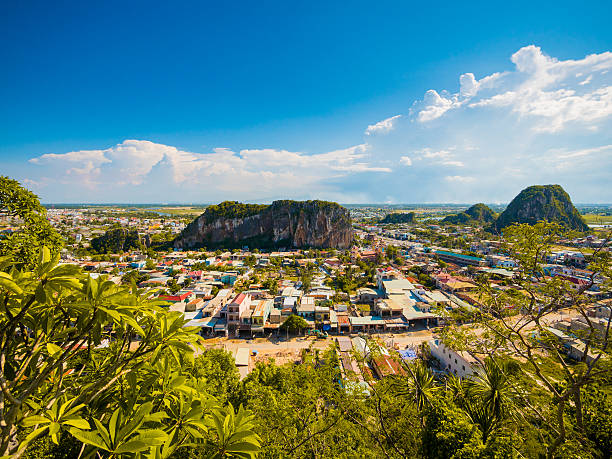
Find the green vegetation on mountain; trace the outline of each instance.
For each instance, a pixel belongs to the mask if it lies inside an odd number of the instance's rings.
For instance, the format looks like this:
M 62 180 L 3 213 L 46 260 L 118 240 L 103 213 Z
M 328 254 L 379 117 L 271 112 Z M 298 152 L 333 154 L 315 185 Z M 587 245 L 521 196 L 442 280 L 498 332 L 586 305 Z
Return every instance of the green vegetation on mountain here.
M 388 214 L 383 218 L 378 223 L 387 224 L 395 224 L 406 223 L 411 224 L 416 223 L 416 213 L 412 212 L 394 212 Z
M 11 256 L 25 266 L 33 267 L 42 246 L 48 247 L 53 254 L 58 253 L 63 245 L 62 237 L 51 225 L 46 217 L 46 210 L 40 203 L 38 198 L 35 194 L 21 186 L 19 182 L 4 176 L 0 176 L 0 218 L 10 225 L 10 230 L 0 235 L 0 256 Z
M 496 229 L 500 230 L 512 224 L 521 223 L 535 224 L 539 221 L 555 222 L 570 230 L 588 231 L 588 227 L 579 213 L 572 203 L 570 197 L 560 185 L 538 185 L 528 187 L 520 192 L 500 215 L 492 226 Z
M 465 211 L 455 215 L 450 215 L 444 218 L 441 223 L 457 224 L 464 225 L 486 225 L 492 223 L 496 217 L 496 213 L 483 203 L 479 203 L 472 206 Z
M 225 201 L 220 204 L 208 206 L 202 215 L 207 223 L 211 223 L 220 218 L 229 219 L 243 219 L 259 213 L 268 207 L 267 205 L 253 204 L 246 204 L 234 201 Z
M 92 249 L 101 254 L 112 253 L 122 253 L 133 249 L 136 250 L 142 250 L 149 246 L 149 237 L 141 237 L 136 229 L 117 228 L 112 228 L 102 235 L 92 239 L 91 244 Z

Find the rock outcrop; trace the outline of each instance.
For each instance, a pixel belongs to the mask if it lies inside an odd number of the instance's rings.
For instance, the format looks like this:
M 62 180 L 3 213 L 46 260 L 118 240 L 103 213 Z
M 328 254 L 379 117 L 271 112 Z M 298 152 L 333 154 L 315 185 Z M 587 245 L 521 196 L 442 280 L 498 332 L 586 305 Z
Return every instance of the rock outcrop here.
M 134 229 L 118 228 L 114 228 L 107 231 L 102 235 L 92 239 L 91 242 L 91 247 L 97 252 L 101 254 L 106 253 L 122 253 L 134 249 L 138 250 L 144 248 L 149 247 L 150 241 L 148 235 L 139 235 L 138 231 Z
M 344 249 L 350 247 L 352 240 L 352 229 L 349 211 L 336 203 L 316 200 L 310 201 L 278 200 L 269 205 L 254 205 L 228 201 L 207 208 L 205 212 L 188 225 L 173 242 L 174 248 L 239 248 L 245 246 L 252 248 L 333 248 Z
M 540 221 L 556 222 L 569 229 L 581 231 L 588 231 L 588 227 L 577 210 L 572 203 L 570 197 L 560 185 L 542 185 L 538 186 L 531 186 L 521 191 L 511 202 L 494 223 L 494 228 L 500 230 L 514 223 L 523 223 L 534 224 Z
M 481 225 L 490 225 L 496 218 L 496 213 L 483 203 L 479 203 L 472 206 L 465 211 L 455 215 L 449 215 L 440 222 L 459 225 L 470 225 L 474 226 Z
M 413 212 L 404 213 L 406 212 L 394 212 L 388 214 L 382 219 L 378 222 L 384 224 L 389 224 L 410 223 L 408 224 L 416 223 L 416 214 Z

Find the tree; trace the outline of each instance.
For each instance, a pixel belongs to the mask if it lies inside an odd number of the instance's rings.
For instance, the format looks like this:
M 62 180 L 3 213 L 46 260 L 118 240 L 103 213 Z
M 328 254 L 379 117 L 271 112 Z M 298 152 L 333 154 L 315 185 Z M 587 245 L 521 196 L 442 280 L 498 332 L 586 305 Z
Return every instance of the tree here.
M 168 287 L 169 292 L 173 295 L 177 293 L 177 292 L 181 290 L 181 287 L 177 282 L 175 278 L 170 278 L 166 283 L 167 288 Z
M 45 435 L 54 443 L 77 441 L 83 443 L 86 455 L 97 450 L 114 457 L 127 453 L 149 453 L 156 457 L 164 457 L 194 441 L 201 442 L 226 455 L 239 454 L 250 456 L 259 449 L 259 442 L 249 422 L 217 424 L 218 416 L 233 416 L 214 397 L 196 390 L 200 382 L 186 371 L 194 348 L 201 339 L 194 329 L 183 328 L 185 322 L 181 314 L 167 311 L 149 292 L 118 286 L 103 276 L 94 279 L 85 274 L 75 265 L 58 265 L 59 256 L 42 247 L 35 269 L 27 272 L 7 257 L 0 260 L 0 351 L 2 402 L 0 406 L 0 454 L 20 457 L 34 440 Z M 230 441 L 236 434 L 242 442 Z
M 283 330 L 287 330 L 292 333 L 296 332 L 300 332 L 302 330 L 309 328 L 308 322 L 303 318 L 297 315 L 292 314 L 281 324 L 280 328 Z
M 23 187 L 16 181 L 4 176 L 0 176 L 0 217 L 8 217 L 17 220 L 20 226 L 18 230 L 0 239 L 0 256 L 7 256 L 19 261 L 20 265 L 30 268 L 34 266 L 42 245 L 46 247 L 54 254 L 58 253 L 63 245 L 61 236 L 51 225 L 46 216 L 46 211 L 35 194 Z
M 270 294 L 275 295 L 279 294 L 278 293 L 278 281 L 276 278 L 272 278 L 268 277 L 263 283 L 263 287 L 269 290 Z
M 149 258 L 146 260 L 145 267 L 148 270 L 154 270 L 156 267 L 156 263 L 153 259 Z
M 560 238 L 567 235 L 558 224 L 540 222 L 535 225 L 521 224 L 505 228 L 502 250 L 516 261 L 519 267 L 509 289 L 499 290 L 489 283 L 487 276 L 481 276 L 477 279 L 480 308 L 472 315 L 476 325 L 471 329 L 448 327 L 444 332 L 444 339 L 459 348 L 485 354 L 499 369 L 501 360 L 524 362 L 521 367 L 530 384 L 524 384 L 529 395 L 523 402 L 536 421 L 549 427 L 546 432 L 547 457 L 554 457 L 573 431 L 579 438 L 584 438 L 585 426 L 585 407 L 582 399 L 584 390 L 609 378 L 612 371 L 609 356 L 609 327 L 602 331 L 597 329 L 587 311 L 594 301 L 586 293 L 595 283 L 598 276 L 604 279 L 612 279 L 612 269 L 609 252 L 603 251 L 608 239 L 591 255 L 589 280 L 577 287 L 559 276 L 548 277 L 544 265 L 546 257 Z M 577 333 L 583 347 L 578 365 L 568 361 L 563 341 L 548 328 L 560 310 L 580 318 L 584 324 L 584 331 Z M 489 387 L 490 403 L 497 406 L 496 412 L 503 408 L 503 398 Z M 603 293 L 610 290 L 609 281 L 605 281 L 598 286 Z M 505 385 L 503 373 L 498 381 L 489 381 L 489 385 Z M 547 402 L 533 408 L 533 403 L 544 396 Z M 571 411 L 573 419 L 567 417 Z

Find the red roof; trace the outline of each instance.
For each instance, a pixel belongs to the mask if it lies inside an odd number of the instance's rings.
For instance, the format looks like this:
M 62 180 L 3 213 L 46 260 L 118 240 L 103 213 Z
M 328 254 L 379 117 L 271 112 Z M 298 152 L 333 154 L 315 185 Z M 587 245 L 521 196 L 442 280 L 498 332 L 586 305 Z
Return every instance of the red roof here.
M 240 304 L 243 302 L 246 297 L 247 296 L 243 293 L 239 293 L 232 302 L 234 304 Z
M 173 302 L 181 302 L 183 301 L 191 295 L 191 292 L 187 292 L 180 295 L 166 295 L 158 297 L 162 300 Z

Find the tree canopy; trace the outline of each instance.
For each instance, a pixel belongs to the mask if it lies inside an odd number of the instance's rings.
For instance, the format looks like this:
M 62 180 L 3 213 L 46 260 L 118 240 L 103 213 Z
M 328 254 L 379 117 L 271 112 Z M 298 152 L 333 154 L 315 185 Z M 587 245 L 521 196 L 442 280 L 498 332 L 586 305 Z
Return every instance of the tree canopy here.
M 38 198 L 35 194 L 23 187 L 16 181 L 4 176 L 0 176 L 0 216 L 15 220 L 15 231 L 6 235 L 0 235 L 0 256 L 9 256 L 19 264 L 29 267 L 33 267 L 41 247 L 46 246 L 53 254 L 58 253 L 63 245 L 62 237 L 51 225 L 46 217 L 46 210 L 40 203 Z

